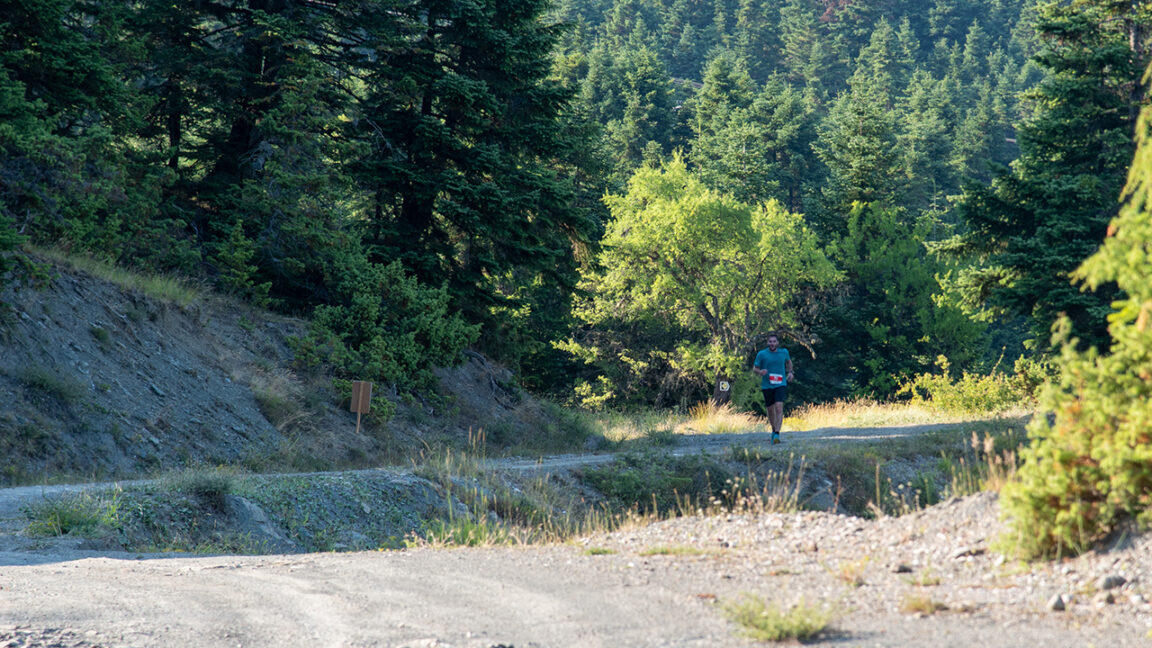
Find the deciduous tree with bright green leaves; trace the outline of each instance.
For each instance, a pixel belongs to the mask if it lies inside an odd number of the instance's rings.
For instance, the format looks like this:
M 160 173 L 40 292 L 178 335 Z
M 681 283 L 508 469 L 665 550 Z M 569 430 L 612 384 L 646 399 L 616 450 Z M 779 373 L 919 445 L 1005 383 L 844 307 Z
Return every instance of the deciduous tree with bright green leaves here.
M 643 167 L 630 180 L 627 193 L 605 198 L 612 216 L 595 266 L 584 273 L 580 287 L 589 295 L 577 306 L 586 328 L 565 347 L 605 373 L 623 397 L 628 387 L 620 381 L 653 380 L 643 372 L 668 372 L 655 382 L 676 385 L 676 377 L 701 389 L 709 380 L 744 375 L 748 358 L 758 338 L 774 328 L 807 343 L 798 333 L 807 328 L 799 308 L 807 288 L 831 285 L 839 277 L 800 215 L 788 212 L 775 200 L 754 207 L 706 188 L 678 155 L 660 168 Z M 660 333 L 643 337 L 643 331 Z
M 1112 345 L 1107 356 L 1094 349 L 1081 353 L 1068 335 L 1067 319 L 1062 322 L 1062 383 L 1051 386 L 1042 401 L 1043 409 L 1054 413 L 1051 418 L 1037 417 L 1030 427 L 1031 445 L 1025 450 L 1018 480 L 1003 489 L 1003 507 L 1012 524 L 1008 542 L 1025 557 L 1048 557 L 1081 552 L 1117 529 L 1119 525 L 1134 518 L 1144 524 L 1152 523 L 1152 284 L 1147 280 L 1152 274 L 1152 109 L 1145 108 L 1138 127 L 1139 147 L 1129 173 L 1124 205 L 1108 229 L 1109 234 L 1098 251 L 1081 265 L 1075 274 L 1090 289 L 1114 281 L 1127 296 L 1115 303 L 1107 322 Z

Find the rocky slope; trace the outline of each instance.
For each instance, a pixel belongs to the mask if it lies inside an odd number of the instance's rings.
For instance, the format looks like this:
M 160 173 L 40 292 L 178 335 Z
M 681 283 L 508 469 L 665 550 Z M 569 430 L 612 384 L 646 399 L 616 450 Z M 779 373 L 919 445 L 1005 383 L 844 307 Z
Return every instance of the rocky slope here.
M 203 464 L 241 465 L 255 471 L 344 468 L 394 462 L 430 441 L 462 439 L 479 427 L 512 431 L 517 438 L 526 427 L 560 432 L 541 405 L 518 395 L 506 372 L 472 352 L 461 367 L 440 369 L 440 393 L 401 396 L 386 386 L 377 386 L 375 399 L 393 399 L 398 413 L 388 421 L 370 415 L 357 435 L 355 419 L 325 376 L 299 376 L 292 370 L 289 338 L 305 334 L 306 322 L 258 310 L 225 298 L 204 296 L 183 307 L 128 290 L 63 264 L 40 259 L 49 264 L 54 278 L 43 287 L 9 286 L 0 294 L 0 447 L 6 459 L 0 484 L 37 482 L 46 479 L 104 479 L 154 474 L 169 468 Z

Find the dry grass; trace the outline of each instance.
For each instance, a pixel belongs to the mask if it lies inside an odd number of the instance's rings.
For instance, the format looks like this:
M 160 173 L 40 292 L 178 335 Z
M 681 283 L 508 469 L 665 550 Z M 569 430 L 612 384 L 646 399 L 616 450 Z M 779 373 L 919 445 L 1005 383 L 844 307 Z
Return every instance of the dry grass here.
M 587 413 L 590 428 L 611 443 L 620 443 L 644 439 L 655 433 L 672 430 L 680 417 L 666 412 L 642 411 L 644 412 L 617 412 Z
M 710 553 L 708 550 L 697 547 L 684 545 L 659 545 L 641 551 L 638 555 L 643 556 L 696 556 Z
M 843 561 L 835 568 L 824 567 L 837 578 L 851 587 L 860 587 L 865 583 L 864 574 L 870 561 L 870 557 L 866 556 L 858 561 Z
M 985 418 L 978 415 L 945 414 L 920 405 L 899 403 L 884 403 L 868 400 L 841 400 L 833 402 L 815 405 L 805 405 L 794 410 L 784 420 L 786 429 L 801 431 L 830 427 L 878 427 L 953 422 L 960 422 Z
M 31 248 L 35 254 L 117 285 L 129 291 L 140 292 L 152 298 L 165 303 L 174 304 L 183 309 L 194 303 L 204 301 L 204 292 L 192 283 L 182 278 L 158 275 L 146 275 L 128 270 L 96 258 L 69 253 L 58 248 L 37 248 Z
M 750 413 L 737 411 L 728 406 L 716 407 L 706 401 L 690 408 L 688 415 L 666 412 L 599 413 L 595 415 L 591 427 L 609 441 L 615 443 L 644 440 L 666 445 L 680 435 L 717 434 L 753 432 L 761 432 L 766 429 L 762 418 Z
M 289 432 L 300 428 L 315 413 L 308 411 L 305 402 L 305 389 L 293 372 L 283 369 L 265 369 L 258 366 L 253 366 L 233 372 L 232 380 L 249 385 L 261 411 L 269 422 L 280 432 Z
M 947 610 L 948 606 L 940 602 L 933 600 L 926 596 L 913 594 L 904 597 L 901 606 L 902 611 L 906 613 L 926 616 L 941 611 Z
M 690 408 L 688 419 L 680 422 L 672 428 L 679 434 L 720 434 L 740 432 L 763 431 L 764 425 L 761 418 L 746 412 L 739 412 L 726 405 L 718 407 L 707 401 Z

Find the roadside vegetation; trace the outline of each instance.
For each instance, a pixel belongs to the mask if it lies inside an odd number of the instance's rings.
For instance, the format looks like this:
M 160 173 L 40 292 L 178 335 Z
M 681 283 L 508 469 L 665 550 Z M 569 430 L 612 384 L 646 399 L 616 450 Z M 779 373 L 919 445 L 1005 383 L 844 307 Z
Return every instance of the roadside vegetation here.
M 552 543 L 677 516 L 750 515 L 820 510 L 870 517 L 910 513 L 950 497 L 1001 487 L 1011 476 L 1023 437 L 1020 418 L 995 418 L 951 425 L 912 436 L 809 447 L 805 450 L 736 445 L 719 454 L 673 454 L 682 437 L 723 428 L 718 434 L 763 431 L 759 421 L 747 415 L 701 407 L 681 416 L 642 414 L 636 416 L 579 414 L 590 429 L 627 431 L 608 443 L 616 452 L 610 463 L 552 472 L 498 470 L 484 431 L 473 433 L 461 447 L 430 448 L 410 460 L 410 477 L 391 471 L 345 473 L 265 475 L 251 473 L 241 466 L 202 466 L 166 472 L 148 485 L 46 500 L 25 511 L 36 534 L 83 536 L 94 546 L 134 551 L 242 552 L 301 551 Z M 845 421 L 858 415 L 860 405 L 848 405 L 837 420 L 834 406 L 819 407 L 821 421 Z M 245 501 L 267 515 L 267 525 L 252 524 Z M 868 404 L 879 426 L 884 405 Z M 890 405 L 898 421 L 907 407 Z

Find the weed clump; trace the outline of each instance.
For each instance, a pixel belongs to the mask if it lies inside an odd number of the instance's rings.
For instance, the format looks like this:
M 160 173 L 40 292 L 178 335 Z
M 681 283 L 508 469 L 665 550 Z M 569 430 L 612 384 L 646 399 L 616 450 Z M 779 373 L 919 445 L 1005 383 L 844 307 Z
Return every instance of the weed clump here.
M 174 492 L 190 495 L 196 498 L 210 510 L 221 512 L 225 511 L 227 506 L 227 496 L 236 491 L 237 475 L 234 469 L 219 467 L 207 469 L 190 469 L 177 473 L 166 480 L 168 489 Z
M 802 641 L 814 638 L 826 629 L 833 620 L 834 612 L 828 607 L 809 604 L 803 602 L 789 609 L 784 609 L 761 598 L 753 595 L 745 595 L 741 599 L 723 603 L 723 609 L 728 618 L 740 626 L 744 635 L 751 639 L 763 641 L 780 641 L 794 639 Z
M 24 386 L 53 399 L 63 405 L 68 405 L 79 399 L 84 393 L 84 386 L 74 379 L 68 376 L 41 366 L 29 366 L 20 371 L 16 377 Z
M 27 532 L 30 536 L 53 537 L 73 534 L 85 537 L 92 537 L 119 526 L 121 503 L 119 491 L 114 491 L 109 495 L 95 495 L 87 493 L 51 498 L 27 507 L 23 512 L 29 521 Z

